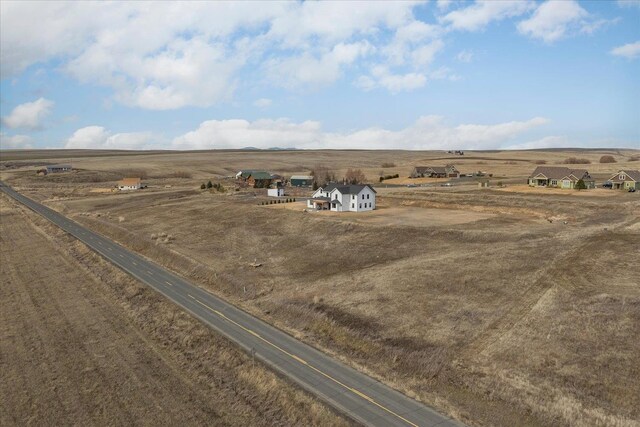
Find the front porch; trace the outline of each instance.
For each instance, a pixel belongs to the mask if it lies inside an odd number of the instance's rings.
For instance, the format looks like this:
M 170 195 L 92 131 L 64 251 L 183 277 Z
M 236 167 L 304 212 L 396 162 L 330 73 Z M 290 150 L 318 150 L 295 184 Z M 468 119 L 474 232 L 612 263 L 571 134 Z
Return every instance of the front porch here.
M 316 210 L 324 210 L 339 211 L 341 207 L 341 202 L 335 199 L 333 200 L 327 197 L 317 197 L 308 200 L 307 205 L 308 208 Z

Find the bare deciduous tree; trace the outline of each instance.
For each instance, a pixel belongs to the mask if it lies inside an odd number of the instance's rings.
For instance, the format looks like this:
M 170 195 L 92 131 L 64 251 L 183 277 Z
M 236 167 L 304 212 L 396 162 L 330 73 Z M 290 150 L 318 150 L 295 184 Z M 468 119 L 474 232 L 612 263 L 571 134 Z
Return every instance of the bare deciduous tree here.
M 364 174 L 361 169 L 357 169 L 353 170 L 352 169 L 348 169 L 345 175 L 344 181 L 348 184 L 361 184 L 365 182 L 366 178 Z

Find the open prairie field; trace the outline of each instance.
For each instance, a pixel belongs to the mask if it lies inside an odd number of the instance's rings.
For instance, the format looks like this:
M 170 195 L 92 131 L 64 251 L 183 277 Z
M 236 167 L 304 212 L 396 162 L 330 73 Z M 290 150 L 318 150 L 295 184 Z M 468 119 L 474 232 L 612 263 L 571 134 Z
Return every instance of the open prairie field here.
M 534 190 L 522 185 L 538 163 L 553 165 L 571 157 L 587 159 L 592 163 L 572 166 L 588 169 L 599 184 L 621 168 L 640 168 L 637 150 L 568 150 L 560 151 L 467 152 L 462 157 L 440 152 L 363 151 L 261 151 L 69 157 L 54 162 L 72 162 L 77 172 L 35 177 L 36 158 L 5 161 L 1 177 L 16 189 L 168 267 L 196 283 L 394 387 L 472 425 L 518 426 L 640 425 L 640 292 L 637 255 L 640 251 L 640 194 L 609 190 Z M 403 184 L 414 165 L 441 165 L 454 163 L 463 174 L 481 170 L 493 174 L 491 188 L 481 190 L 473 179 L 456 181 L 454 186 L 394 186 L 392 179 L 376 187 L 378 210 L 368 213 L 304 212 L 302 202 L 264 206 L 266 189 L 235 189 L 231 177 L 240 169 L 263 169 L 286 175 L 306 173 L 316 165 L 330 166 L 339 177 L 349 168 L 360 168 L 373 183 L 382 174 L 399 174 Z M 132 174 L 144 177 L 150 188 L 128 193 L 97 193 L 92 190 L 112 187 L 117 179 Z M 222 183 L 226 192 L 201 191 L 200 184 L 209 180 Z M 600 164 L 597 160 L 606 153 L 615 156 L 617 164 Z M 308 196 L 311 191 L 297 191 L 296 198 Z
M 41 218 L 15 203 L 2 194 L 0 198 L 0 247 L 2 276 L 0 322 L 0 425 L 19 425 L 238 425 L 349 425 L 324 406 L 259 366 L 228 342 L 121 272 Z

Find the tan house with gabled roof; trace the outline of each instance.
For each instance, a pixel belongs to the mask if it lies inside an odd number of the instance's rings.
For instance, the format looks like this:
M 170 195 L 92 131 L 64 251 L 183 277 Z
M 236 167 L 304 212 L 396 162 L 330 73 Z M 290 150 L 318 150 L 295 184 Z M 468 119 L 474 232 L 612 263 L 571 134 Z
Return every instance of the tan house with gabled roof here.
M 595 188 L 595 182 L 586 169 L 572 169 L 565 167 L 538 166 L 528 178 L 528 182 L 529 186 L 538 187 L 546 187 L 570 189 L 574 188 L 579 180 L 583 181 L 587 188 Z
M 449 164 L 445 166 L 415 166 L 410 175 L 412 179 L 413 178 L 425 177 L 440 178 L 451 177 L 456 178 L 460 176 L 459 172 L 454 165 Z
M 612 176 L 609 180 L 612 184 L 611 189 L 621 189 L 628 190 L 632 188 L 636 190 L 640 190 L 640 171 L 636 170 L 619 170 L 616 174 Z
M 119 190 L 137 190 L 141 188 L 142 187 L 140 178 L 123 178 L 122 180 L 118 181 L 117 186 Z

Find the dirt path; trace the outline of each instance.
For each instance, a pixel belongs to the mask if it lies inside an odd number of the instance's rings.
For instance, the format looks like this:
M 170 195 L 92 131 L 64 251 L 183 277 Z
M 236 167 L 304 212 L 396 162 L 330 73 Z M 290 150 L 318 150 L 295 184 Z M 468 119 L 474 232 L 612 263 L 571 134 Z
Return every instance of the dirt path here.
M 258 367 L 254 367 L 243 355 L 188 316 L 176 310 L 114 269 L 103 269 L 100 273 L 109 284 L 83 269 L 76 259 L 58 247 L 71 244 L 79 257 L 96 257 L 62 234 L 53 235 L 61 241 L 55 243 L 38 227 L 25 217 L 25 211 L 10 204 L 3 196 L 0 211 L 1 299 L 0 322 L 0 425 L 257 425 L 305 425 L 344 422 L 304 395 Z M 119 302 L 111 292 L 116 281 L 125 294 Z M 135 306 L 124 300 L 125 295 L 135 299 Z M 139 323 L 143 317 L 146 325 L 141 329 Z M 154 308 L 143 314 L 137 311 Z M 240 377 L 242 371 L 251 378 Z M 157 331 L 169 327 L 169 331 Z

